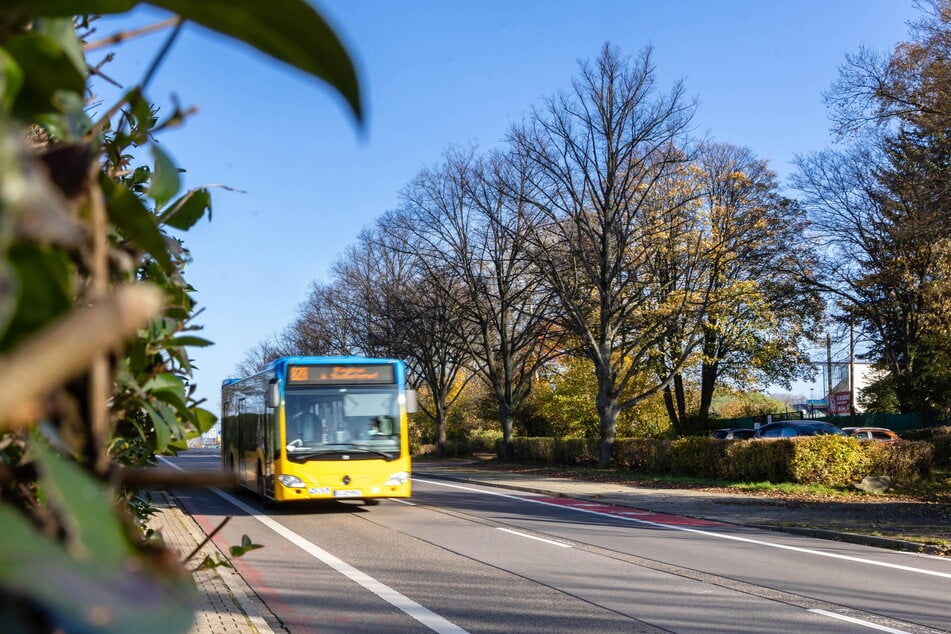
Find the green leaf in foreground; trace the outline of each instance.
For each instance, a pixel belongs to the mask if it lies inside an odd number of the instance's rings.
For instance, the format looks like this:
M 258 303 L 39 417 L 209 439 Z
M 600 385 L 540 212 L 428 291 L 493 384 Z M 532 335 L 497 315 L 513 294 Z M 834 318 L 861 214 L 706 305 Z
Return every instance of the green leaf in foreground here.
M 163 237 L 156 223 L 155 216 L 148 211 L 139 198 L 124 186 L 120 186 L 114 190 L 107 200 L 107 209 L 110 220 L 121 230 L 124 235 L 155 258 L 168 273 L 172 267 L 171 260 Z
M 187 193 L 172 204 L 169 210 L 162 215 L 166 225 L 183 230 L 189 229 L 203 217 L 206 211 L 211 215 L 212 202 L 210 192 L 206 189 L 198 189 Z
M 92 478 L 75 465 L 35 442 L 43 489 L 48 491 L 69 533 L 63 542 L 44 535 L 18 511 L 0 501 L 0 594 L 29 596 L 35 608 L 50 620 L 50 629 L 80 632 L 162 634 L 168 632 L 187 632 L 192 623 L 195 592 L 193 580 L 179 571 L 154 566 L 145 554 L 136 551 L 125 534 L 111 503 L 111 492 L 106 486 Z M 18 619 L 15 606 L 5 603 L 0 609 L 0 621 L 7 624 Z
M 151 0 L 149 3 L 166 9 L 213 30 L 235 38 L 274 58 L 284 62 L 325 81 L 342 95 L 359 121 L 362 116 L 359 88 L 355 70 L 347 52 L 334 32 L 318 12 L 304 0 L 208 0 L 197 2 L 190 0 Z
M 201 0 L 152 0 L 146 3 L 163 8 L 219 33 L 235 38 L 278 60 L 284 62 L 326 82 L 343 96 L 357 119 L 362 121 L 362 110 L 358 82 L 353 64 L 348 53 L 333 30 L 316 10 L 306 0 Z M 136 0 L 7 0 L 0 11 L 8 13 L 20 12 L 29 15 L 66 16 L 89 14 L 111 14 L 128 12 L 141 3 Z
M 74 64 L 67 51 L 52 37 L 36 33 L 25 33 L 9 39 L 6 43 L 6 50 L 15 61 L 22 73 L 21 77 L 22 83 L 13 105 L 15 110 L 21 115 L 29 117 L 37 113 L 50 112 L 54 110 L 54 94 L 61 90 L 82 94 L 85 86 L 85 76 Z
M 173 163 L 168 155 L 157 144 L 152 144 L 151 148 L 155 164 L 148 193 L 151 198 L 156 201 L 156 207 L 160 207 L 178 193 L 180 186 L 179 170 Z

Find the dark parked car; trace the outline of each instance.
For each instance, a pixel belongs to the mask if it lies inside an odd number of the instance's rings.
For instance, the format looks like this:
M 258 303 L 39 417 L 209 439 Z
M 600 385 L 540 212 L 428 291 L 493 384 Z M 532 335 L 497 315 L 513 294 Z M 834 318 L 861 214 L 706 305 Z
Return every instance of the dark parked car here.
M 773 438 L 823 435 L 829 434 L 847 436 L 846 432 L 834 425 L 821 421 L 781 421 L 762 425 L 756 431 L 755 438 Z
M 746 428 L 725 428 L 716 430 L 713 433 L 713 437 L 719 439 L 747 439 L 755 437 L 755 430 Z

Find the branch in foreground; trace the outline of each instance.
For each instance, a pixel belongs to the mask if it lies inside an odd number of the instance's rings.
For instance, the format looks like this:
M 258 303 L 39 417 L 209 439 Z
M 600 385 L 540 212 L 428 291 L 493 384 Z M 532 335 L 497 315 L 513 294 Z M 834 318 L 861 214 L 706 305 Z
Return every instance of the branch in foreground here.
M 0 433 L 31 423 L 39 410 L 38 401 L 56 388 L 82 375 L 97 356 L 115 350 L 161 312 L 164 299 L 160 290 L 148 284 L 133 284 L 118 288 L 111 294 L 85 308 L 75 309 L 20 345 L 5 359 L 0 360 Z

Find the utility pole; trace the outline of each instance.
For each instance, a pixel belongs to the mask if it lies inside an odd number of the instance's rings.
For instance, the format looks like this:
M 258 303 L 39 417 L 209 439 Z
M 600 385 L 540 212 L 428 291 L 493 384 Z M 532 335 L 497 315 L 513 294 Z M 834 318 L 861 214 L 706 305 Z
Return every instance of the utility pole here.
M 849 349 L 849 359 L 848 376 L 850 397 L 849 406 L 849 413 L 853 420 L 852 424 L 854 425 L 855 407 L 854 408 L 855 398 L 855 380 L 854 382 L 855 370 L 854 364 L 855 352 L 854 325 L 854 317 L 850 312 L 849 321 L 850 342 Z
M 832 379 L 832 363 L 831 340 L 831 336 L 827 332 L 826 339 L 827 365 L 827 376 L 826 405 L 826 414 L 828 417 L 831 413 L 832 403 L 832 392 L 833 388 Z

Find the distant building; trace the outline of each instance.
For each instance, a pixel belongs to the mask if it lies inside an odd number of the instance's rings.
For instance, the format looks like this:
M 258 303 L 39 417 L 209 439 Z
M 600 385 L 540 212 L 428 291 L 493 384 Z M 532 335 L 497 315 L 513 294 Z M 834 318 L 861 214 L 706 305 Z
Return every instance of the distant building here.
M 851 363 L 843 362 L 833 363 L 833 386 L 829 393 L 829 401 L 828 414 L 833 415 L 847 415 L 851 413 L 861 413 L 865 411 L 860 401 L 861 391 L 866 388 L 876 379 L 877 373 L 869 362 L 864 360 L 856 360 Z
M 793 403 L 792 407 L 801 414 L 803 419 L 816 418 L 826 416 L 828 409 L 828 405 L 826 399 L 809 399 L 801 403 Z
M 220 445 L 221 439 L 221 434 L 220 423 L 216 423 L 213 427 L 203 434 L 200 439 L 200 446 L 207 447 Z
M 846 415 L 853 413 L 864 413 L 865 409 L 860 401 L 862 391 L 877 379 L 878 373 L 867 360 L 857 359 L 851 363 L 846 361 L 824 362 L 815 362 L 816 378 L 821 382 L 817 385 L 807 387 L 810 393 L 810 398 L 799 402 L 790 403 L 791 407 L 805 418 L 815 418 L 827 416 Z M 821 398 L 811 398 L 814 387 Z M 856 400 L 853 409 L 852 399 Z M 831 382 L 832 389 L 827 389 Z

